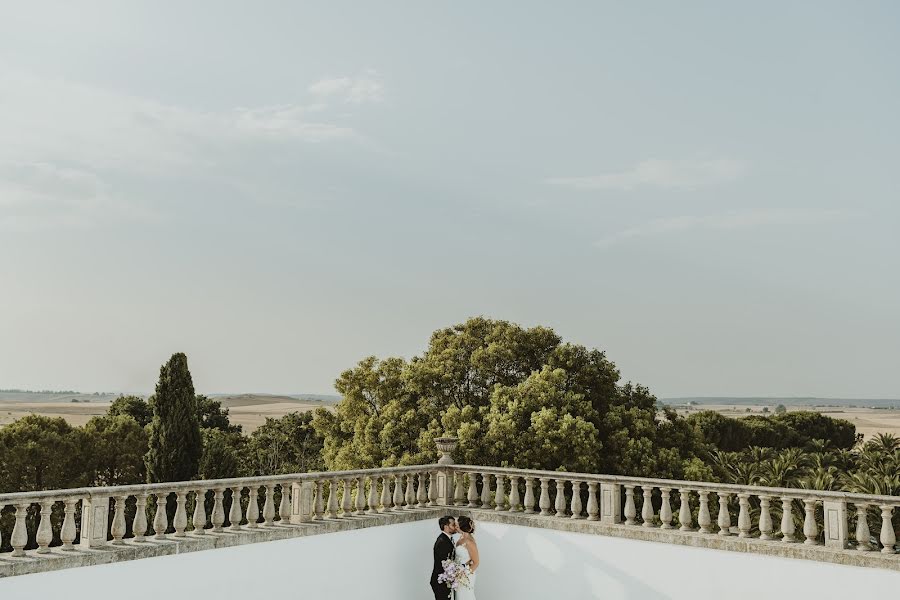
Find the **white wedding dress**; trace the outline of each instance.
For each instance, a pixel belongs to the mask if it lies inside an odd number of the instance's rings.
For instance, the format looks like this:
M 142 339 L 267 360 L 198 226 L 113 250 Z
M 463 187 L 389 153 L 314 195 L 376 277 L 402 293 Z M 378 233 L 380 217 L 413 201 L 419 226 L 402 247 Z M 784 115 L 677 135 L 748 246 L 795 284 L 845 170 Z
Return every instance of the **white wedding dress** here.
M 477 574 L 469 572 L 469 577 L 470 587 L 466 587 L 460 586 L 455 592 L 455 600 L 476 600 L 475 590 L 475 586 Z M 462 545 L 457 545 L 455 549 L 457 562 L 465 564 L 471 559 L 469 552 L 466 546 Z

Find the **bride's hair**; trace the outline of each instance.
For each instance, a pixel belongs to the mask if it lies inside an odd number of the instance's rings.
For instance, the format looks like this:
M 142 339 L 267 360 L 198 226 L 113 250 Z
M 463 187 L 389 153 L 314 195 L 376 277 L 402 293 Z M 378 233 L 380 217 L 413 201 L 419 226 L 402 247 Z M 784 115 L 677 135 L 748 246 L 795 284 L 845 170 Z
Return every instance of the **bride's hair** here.
M 459 516 L 457 519 L 458 528 L 462 531 L 466 533 L 473 534 L 475 529 L 473 521 L 470 517 L 466 516 Z

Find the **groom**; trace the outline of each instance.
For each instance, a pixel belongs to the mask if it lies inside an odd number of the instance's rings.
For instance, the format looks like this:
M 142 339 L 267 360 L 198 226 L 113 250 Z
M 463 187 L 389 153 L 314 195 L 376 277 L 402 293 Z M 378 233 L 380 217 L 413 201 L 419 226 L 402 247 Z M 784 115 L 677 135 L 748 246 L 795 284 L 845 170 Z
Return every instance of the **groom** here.
M 439 527 L 442 533 L 438 537 L 434 545 L 433 553 L 434 559 L 434 566 L 430 581 L 430 584 L 435 596 L 435 600 L 448 600 L 450 597 L 450 589 L 443 583 L 438 583 L 438 577 L 443 571 L 442 561 L 455 558 L 455 544 L 451 536 L 458 531 L 456 522 L 454 518 L 450 516 L 444 516 L 439 519 Z

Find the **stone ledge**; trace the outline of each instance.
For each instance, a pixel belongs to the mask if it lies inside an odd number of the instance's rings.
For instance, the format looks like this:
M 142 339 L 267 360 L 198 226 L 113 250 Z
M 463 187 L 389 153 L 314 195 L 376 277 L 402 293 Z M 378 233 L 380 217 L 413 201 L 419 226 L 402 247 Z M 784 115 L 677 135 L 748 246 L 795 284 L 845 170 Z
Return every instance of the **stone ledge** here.
M 200 536 L 189 532 L 177 539 L 170 534 L 164 539 L 149 538 L 140 543 L 129 539 L 120 544 L 88 549 L 76 549 L 72 551 L 64 551 L 59 547 L 53 547 L 49 553 L 36 554 L 36 550 L 27 551 L 24 557 L 12 557 L 5 553 L 0 555 L 0 577 L 38 573 L 70 568 L 104 564 L 249 544 L 353 530 L 363 528 L 411 522 L 434 518 L 447 512 L 443 507 L 385 512 L 361 516 L 351 516 L 332 519 L 327 518 L 297 525 L 287 524 L 283 525 L 276 521 L 275 525 L 232 531 L 226 528 L 223 532 L 215 533 L 208 529 Z
M 467 515 L 482 521 L 579 533 L 583 533 L 637 540 L 713 549 L 833 563 L 854 566 L 878 568 L 900 571 L 900 554 L 885 554 L 877 551 L 863 552 L 852 550 L 842 550 L 798 543 L 789 543 L 694 532 L 683 532 L 676 529 L 667 530 L 639 526 L 613 525 L 581 519 L 561 518 L 512 512 L 470 508 L 460 506 L 444 511 L 453 514 Z

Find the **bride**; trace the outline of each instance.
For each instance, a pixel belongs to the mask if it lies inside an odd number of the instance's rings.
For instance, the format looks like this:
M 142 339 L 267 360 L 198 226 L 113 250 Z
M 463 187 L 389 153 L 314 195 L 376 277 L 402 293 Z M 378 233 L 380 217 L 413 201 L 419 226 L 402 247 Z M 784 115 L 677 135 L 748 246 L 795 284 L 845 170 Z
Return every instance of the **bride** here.
M 460 586 L 456 591 L 455 596 L 456 600 L 476 600 L 475 592 L 476 574 L 480 562 L 477 544 L 474 538 L 474 533 L 475 529 L 474 522 L 470 517 L 464 516 L 460 516 L 457 520 L 457 526 L 461 535 L 456 544 L 456 560 L 469 568 L 469 587 Z

